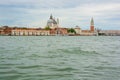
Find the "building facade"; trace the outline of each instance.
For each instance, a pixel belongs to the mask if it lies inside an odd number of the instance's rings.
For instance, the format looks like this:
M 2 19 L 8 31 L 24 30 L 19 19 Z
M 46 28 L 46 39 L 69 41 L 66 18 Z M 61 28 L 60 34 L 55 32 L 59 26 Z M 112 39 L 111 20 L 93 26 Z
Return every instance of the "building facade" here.
M 11 35 L 11 32 L 12 28 L 7 26 L 4 26 L 0 28 L 0 35 Z
M 16 36 L 49 36 L 50 35 L 50 31 L 49 30 L 39 29 L 32 29 L 28 28 L 30 29 L 14 29 L 11 31 L 11 35 Z
M 50 35 L 54 36 L 55 35 L 63 35 L 61 36 L 65 35 L 68 35 L 67 28 L 63 28 L 59 25 L 59 21 L 58 17 L 56 21 L 55 18 L 54 19 L 51 13 L 49 20 L 47 22 L 47 27 L 51 28 L 50 29 Z
M 77 25 L 74 29 L 76 33 L 76 34 L 80 35 L 81 33 L 81 28 L 78 26 Z
M 120 30 L 101 30 L 99 33 L 99 35 L 108 36 L 120 36 Z

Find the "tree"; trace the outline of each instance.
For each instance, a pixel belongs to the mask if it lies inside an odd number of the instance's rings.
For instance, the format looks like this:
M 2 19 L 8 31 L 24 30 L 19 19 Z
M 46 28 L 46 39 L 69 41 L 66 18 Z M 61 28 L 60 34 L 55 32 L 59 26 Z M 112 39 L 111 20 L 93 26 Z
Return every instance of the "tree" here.
M 51 29 L 48 25 L 47 27 L 46 25 L 45 30 L 50 30 Z
M 69 30 L 68 28 L 68 33 L 75 33 L 76 35 L 76 31 L 72 28 L 70 28 Z

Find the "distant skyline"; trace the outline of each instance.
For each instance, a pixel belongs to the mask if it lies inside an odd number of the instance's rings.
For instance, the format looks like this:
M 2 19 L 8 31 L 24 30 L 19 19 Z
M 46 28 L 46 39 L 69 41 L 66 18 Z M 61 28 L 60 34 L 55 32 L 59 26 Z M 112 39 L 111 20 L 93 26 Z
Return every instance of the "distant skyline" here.
M 81 27 L 83 29 L 89 29 L 90 25 L 90 21 L 92 17 L 93 17 L 96 29 L 97 28 L 99 28 L 105 30 L 114 30 L 119 29 L 120 31 L 120 0 L 17 0 L 4 0 L 0 1 L 0 26 L 8 25 L 9 26 L 34 27 L 45 27 L 51 13 L 55 18 L 59 18 L 60 22 L 60 26 L 69 28 L 74 27 L 77 25 Z

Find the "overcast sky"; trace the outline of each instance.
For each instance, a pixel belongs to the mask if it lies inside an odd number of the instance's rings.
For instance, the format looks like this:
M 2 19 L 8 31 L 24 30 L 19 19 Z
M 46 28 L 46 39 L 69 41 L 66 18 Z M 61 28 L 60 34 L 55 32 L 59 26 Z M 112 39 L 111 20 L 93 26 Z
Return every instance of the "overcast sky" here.
M 35 27 L 42 27 L 46 26 L 47 20 L 48 20 L 51 13 L 52 13 L 55 18 L 59 18 L 60 20 L 60 26 L 65 27 L 74 27 L 77 25 L 81 27 L 83 29 L 89 29 L 90 24 L 90 20 L 93 16 L 95 24 L 95 27 L 103 29 L 120 29 L 120 0 L 0 0 L 0 26 L 5 25 L 12 26 L 16 26 Z

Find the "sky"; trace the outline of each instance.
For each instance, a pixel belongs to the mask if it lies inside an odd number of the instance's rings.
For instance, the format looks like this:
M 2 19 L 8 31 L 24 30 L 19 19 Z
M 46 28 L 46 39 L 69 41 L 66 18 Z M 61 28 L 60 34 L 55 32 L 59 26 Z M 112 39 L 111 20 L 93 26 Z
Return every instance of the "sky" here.
M 79 26 L 83 29 L 89 29 L 90 23 L 91 18 L 93 17 L 95 23 L 95 27 L 104 30 L 120 30 L 120 0 L 0 0 L 0 26 L 8 25 L 9 26 L 28 27 L 45 27 L 49 18 L 50 14 L 52 14 L 53 15 L 55 19 L 59 18 L 60 24 L 61 27 L 74 28 L 72 27 Z

